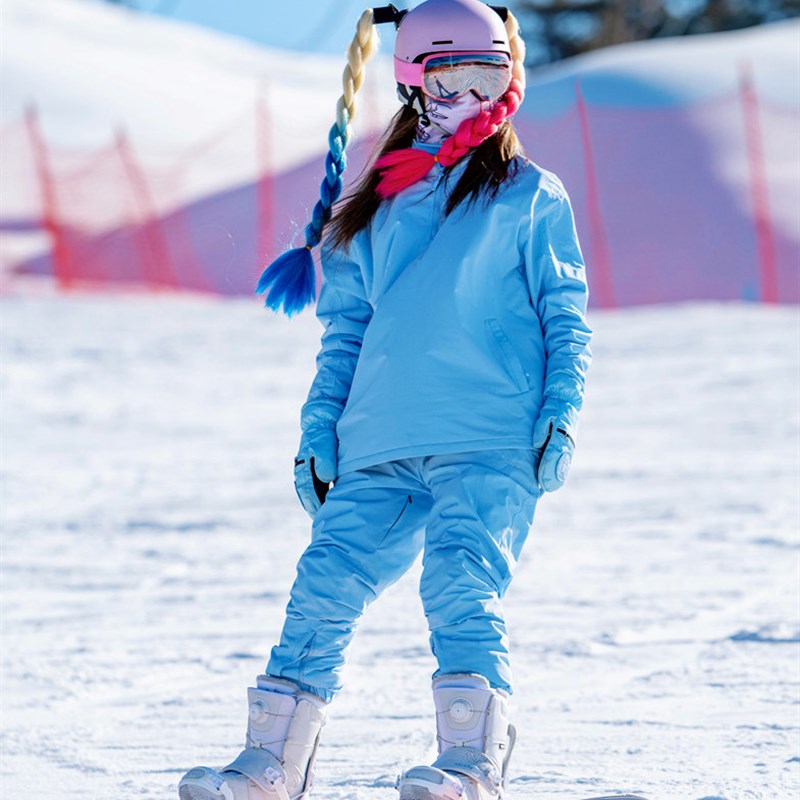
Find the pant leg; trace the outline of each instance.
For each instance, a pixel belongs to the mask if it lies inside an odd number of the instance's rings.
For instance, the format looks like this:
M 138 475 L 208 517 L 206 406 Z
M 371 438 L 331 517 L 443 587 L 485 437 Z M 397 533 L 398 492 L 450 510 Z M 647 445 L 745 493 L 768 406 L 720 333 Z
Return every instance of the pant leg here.
M 429 626 L 431 647 L 438 662 L 436 674 L 475 673 L 485 676 L 493 687 L 511 692 L 512 684 L 506 627 L 501 600 L 507 589 L 533 519 L 536 504 L 541 494 L 535 479 L 533 452 L 521 450 L 506 450 L 431 457 L 424 461 L 423 475 L 432 495 L 433 504 L 426 532 L 420 592 Z
M 329 493 L 313 524 L 311 544 L 300 558 L 280 642 L 272 651 L 267 673 L 291 680 L 329 701 L 341 687 L 340 675 L 345 659 L 344 653 L 367 605 L 407 571 L 422 549 L 425 521 L 430 510 L 430 498 L 409 462 L 397 461 L 341 476 Z

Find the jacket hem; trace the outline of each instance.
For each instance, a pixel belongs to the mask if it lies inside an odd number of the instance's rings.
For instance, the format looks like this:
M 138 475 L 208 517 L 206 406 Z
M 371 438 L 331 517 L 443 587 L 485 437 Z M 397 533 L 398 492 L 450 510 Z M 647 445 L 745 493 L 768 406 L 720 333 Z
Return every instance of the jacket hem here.
M 419 444 L 385 450 L 372 454 L 339 460 L 338 471 L 339 475 L 364 469 L 388 462 L 409 458 L 481 451 L 514 449 L 533 450 L 532 442 L 529 438 L 523 437 L 501 438 L 494 437 L 482 439 L 432 444 Z

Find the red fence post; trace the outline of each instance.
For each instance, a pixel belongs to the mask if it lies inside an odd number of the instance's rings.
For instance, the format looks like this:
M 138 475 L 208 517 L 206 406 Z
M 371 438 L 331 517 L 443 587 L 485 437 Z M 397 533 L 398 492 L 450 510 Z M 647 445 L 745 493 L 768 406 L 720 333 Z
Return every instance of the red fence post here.
M 140 223 L 141 231 L 147 246 L 147 252 L 142 259 L 142 275 L 146 283 L 155 287 L 171 286 L 176 288 L 178 285 L 168 243 L 163 231 L 156 207 L 145 176 L 135 159 L 133 150 L 123 130 L 117 133 L 117 150 L 130 185 L 133 196 L 141 217 Z
M 587 207 L 590 231 L 590 269 L 594 276 L 593 286 L 597 294 L 598 306 L 605 308 L 617 308 L 608 242 L 601 209 L 595 163 L 591 140 L 587 108 L 580 83 L 576 81 L 575 85 L 577 106 L 580 123 L 586 176 Z
M 740 93 L 751 188 L 752 209 L 757 243 L 760 297 L 763 302 L 777 303 L 779 299 L 775 242 L 770 210 L 768 185 L 761 127 L 758 106 L 758 100 L 750 62 L 740 62 Z
M 34 106 L 29 106 L 25 113 L 25 125 L 32 147 L 41 194 L 42 208 L 42 224 L 50 239 L 54 275 L 59 288 L 68 289 L 73 283 L 74 278 L 71 267 L 69 249 L 65 239 L 63 225 L 60 217 L 56 192 L 46 143 L 40 129 L 37 110 Z

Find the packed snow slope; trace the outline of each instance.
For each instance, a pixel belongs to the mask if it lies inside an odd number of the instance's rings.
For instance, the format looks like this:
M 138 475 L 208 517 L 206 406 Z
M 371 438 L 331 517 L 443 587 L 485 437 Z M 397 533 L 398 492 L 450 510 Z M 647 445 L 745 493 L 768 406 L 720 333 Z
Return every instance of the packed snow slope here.
M 298 436 L 298 412 L 310 382 L 320 329 L 311 314 L 287 322 L 247 302 L 76 296 L 66 299 L 9 299 L 2 305 L 2 698 L 3 704 L 2 795 L 10 800 L 172 798 L 181 772 L 198 762 L 222 766 L 239 751 L 245 729 L 245 689 L 262 670 L 281 625 L 296 560 L 309 539 L 309 522 L 294 496 L 290 470 Z M 595 354 L 573 473 L 563 490 L 543 500 L 506 603 L 516 676 L 515 717 L 520 734 L 511 780 L 511 800 L 573 800 L 614 790 L 635 790 L 655 800 L 788 800 L 800 791 L 798 520 L 799 310 L 766 306 L 696 304 L 593 315 Z M 369 610 L 352 650 L 344 690 L 333 707 L 318 758 L 318 796 L 324 800 L 392 800 L 396 772 L 430 756 L 435 734 L 428 679 L 434 668 L 417 591 L 418 566 Z

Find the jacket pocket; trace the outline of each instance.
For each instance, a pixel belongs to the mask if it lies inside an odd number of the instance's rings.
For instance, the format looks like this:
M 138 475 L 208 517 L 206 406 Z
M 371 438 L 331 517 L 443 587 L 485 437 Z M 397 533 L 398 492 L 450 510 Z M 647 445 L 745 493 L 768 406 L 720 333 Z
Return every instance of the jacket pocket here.
M 496 319 L 490 318 L 485 323 L 488 340 L 497 359 L 520 392 L 525 392 L 531 389 L 530 375 L 525 369 L 513 345 Z

